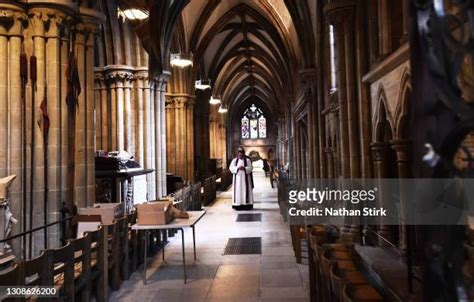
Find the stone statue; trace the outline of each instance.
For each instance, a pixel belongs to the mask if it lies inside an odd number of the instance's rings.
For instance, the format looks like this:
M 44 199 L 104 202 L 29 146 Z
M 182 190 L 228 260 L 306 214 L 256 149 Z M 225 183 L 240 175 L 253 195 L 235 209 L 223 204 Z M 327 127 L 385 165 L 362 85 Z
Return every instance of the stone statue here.
M 16 177 L 16 175 L 12 175 L 7 177 L 0 179 L 0 208 L 3 208 L 3 238 L 6 238 L 10 236 L 12 231 L 12 224 L 16 224 L 18 221 L 14 218 L 10 208 L 9 193 L 11 184 Z M 5 243 L 3 245 L 3 250 L 0 254 L 6 254 L 11 252 L 11 248 L 9 244 Z

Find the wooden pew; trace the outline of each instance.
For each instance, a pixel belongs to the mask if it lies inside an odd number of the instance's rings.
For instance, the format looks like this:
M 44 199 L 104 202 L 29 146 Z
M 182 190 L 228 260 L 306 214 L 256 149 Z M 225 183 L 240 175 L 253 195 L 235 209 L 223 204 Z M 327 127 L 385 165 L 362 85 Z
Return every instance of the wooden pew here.
M 126 215 L 125 217 L 120 218 L 115 221 L 117 226 L 118 252 L 119 250 L 118 257 L 118 263 L 120 268 L 121 278 L 123 280 L 129 280 L 129 228 L 128 221 Z
M 120 245 L 118 234 L 118 225 L 115 221 L 112 225 L 105 226 L 107 230 L 108 254 L 108 260 L 109 280 L 109 284 L 112 290 L 115 291 L 119 289 L 121 284 L 120 273 L 120 269 L 119 256 L 120 258 L 119 243 Z
M 68 240 L 73 247 L 74 251 L 74 287 L 75 297 L 80 296 L 80 300 L 85 302 L 90 301 L 92 284 L 91 283 L 91 245 L 90 234 L 86 233 L 83 237 L 76 239 Z
M 0 286 L 5 286 L 22 285 L 23 283 L 22 279 L 21 264 L 14 264 L 12 267 L 0 273 Z M 19 298 L 5 298 L 0 301 L 21 301 L 21 299 Z
M 101 302 L 108 301 L 108 249 L 106 228 L 102 225 L 97 231 L 87 232 L 89 237 L 91 249 L 91 275 L 92 288 L 95 290 L 95 295 L 96 301 Z
M 45 274 L 47 285 L 51 284 L 55 286 L 59 293 L 59 299 L 62 301 L 74 301 L 74 248 L 69 241 L 67 244 L 59 248 L 46 250 L 46 262 L 47 267 Z
M 133 272 L 137 270 L 138 266 L 138 261 L 139 257 L 138 250 L 138 239 L 137 232 L 133 231 L 128 227 L 127 229 L 128 233 L 129 257 L 129 272 Z M 130 226 L 136 223 L 136 212 L 127 215 L 127 226 Z

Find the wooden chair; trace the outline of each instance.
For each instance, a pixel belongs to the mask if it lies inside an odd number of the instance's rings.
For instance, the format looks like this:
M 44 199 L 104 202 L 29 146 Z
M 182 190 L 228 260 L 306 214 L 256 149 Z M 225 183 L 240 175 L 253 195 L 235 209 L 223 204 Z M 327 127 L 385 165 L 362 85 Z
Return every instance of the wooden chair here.
M 120 254 L 119 248 L 120 244 L 118 234 L 118 225 L 116 221 L 111 225 L 104 226 L 107 228 L 108 259 L 109 283 L 111 288 L 114 292 L 119 289 L 121 284 L 120 271 L 120 264 L 119 260 Z
M 359 285 L 345 284 L 343 292 L 343 302 L 382 302 L 383 298 L 372 286 L 368 285 Z
M 95 297 L 98 302 L 103 302 L 108 301 L 108 249 L 106 229 L 103 225 L 98 230 L 87 233 L 90 241 L 91 251 L 91 266 L 91 277 L 92 287 L 95 292 Z
M 0 286 L 19 286 L 23 285 L 24 280 L 22 280 L 22 269 L 21 264 L 14 264 L 14 265 L 6 270 L 2 271 L 0 274 Z M 21 299 L 19 298 L 4 298 L 0 300 L 3 301 L 7 301 L 5 302 L 16 301 L 21 301 Z M 0 297 L 1 299 L 1 294 Z
M 46 257 L 47 269 L 45 272 L 48 284 L 53 284 L 57 289 L 59 293 L 59 299 L 62 301 L 74 301 L 75 292 L 74 289 L 74 247 L 69 241 L 67 244 L 59 248 L 46 250 Z
M 90 233 L 86 233 L 83 237 L 77 239 L 73 239 L 68 241 L 72 244 L 74 251 L 74 287 L 75 297 L 79 296 L 81 301 L 90 301 L 92 284 L 91 283 L 91 246 Z

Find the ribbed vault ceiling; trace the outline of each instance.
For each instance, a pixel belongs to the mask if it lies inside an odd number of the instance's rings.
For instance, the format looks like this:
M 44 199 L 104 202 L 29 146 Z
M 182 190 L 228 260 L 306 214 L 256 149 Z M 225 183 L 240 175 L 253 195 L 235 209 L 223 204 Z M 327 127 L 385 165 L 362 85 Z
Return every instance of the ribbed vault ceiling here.
M 163 0 L 156 2 L 144 0 L 120 0 L 122 6 L 147 8 L 156 12 L 149 20 L 150 24 L 138 26 L 137 31 L 145 46 L 157 55 L 158 67 L 164 70 L 168 68 L 166 58 L 169 53 L 171 27 L 174 31 L 175 41 L 179 41 L 181 51 L 193 53 L 195 62 L 194 69 L 194 79 L 211 78 L 213 85 L 213 93 L 222 97 L 224 103 L 229 106 L 229 111 L 245 103 L 254 102 L 265 103 L 268 108 L 277 108 L 280 112 L 286 109 L 285 103 L 292 93 L 295 71 L 299 65 L 308 65 L 308 62 L 302 62 L 312 50 L 306 46 L 302 47 L 299 42 L 304 34 L 304 11 L 299 10 L 291 0 Z M 150 28 L 149 34 L 140 35 L 140 28 Z M 305 45 L 312 45 L 312 41 L 305 41 Z M 173 14 L 180 17 L 169 18 Z
M 288 95 L 288 83 L 300 52 L 296 32 L 283 0 L 252 0 L 205 1 L 193 0 L 183 10 L 183 27 L 187 49 L 193 53 L 196 60 L 199 64 L 195 70 L 195 77 L 209 77 L 214 84 L 213 93 L 220 95 L 230 111 L 249 101 L 264 102 L 270 108 L 279 108 L 285 95 Z

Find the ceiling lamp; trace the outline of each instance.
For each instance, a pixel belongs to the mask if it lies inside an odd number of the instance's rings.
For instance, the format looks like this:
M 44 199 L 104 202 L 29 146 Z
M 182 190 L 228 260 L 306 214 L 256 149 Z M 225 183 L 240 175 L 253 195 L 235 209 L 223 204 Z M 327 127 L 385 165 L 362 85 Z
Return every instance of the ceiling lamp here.
M 228 111 L 228 109 L 224 106 L 221 105 L 219 109 L 218 108 L 218 113 L 223 114 L 227 113 Z
M 210 96 L 212 97 L 210 98 L 209 103 L 212 105 L 217 105 L 221 103 L 221 101 L 219 97 Z
M 139 21 L 144 20 L 148 18 L 148 14 L 146 12 L 139 9 L 133 8 L 122 10 L 119 7 L 118 12 L 119 17 L 122 17 L 127 19 L 131 21 Z
M 203 90 L 210 89 L 211 87 L 211 81 L 209 80 L 199 80 L 195 81 L 195 89 Z
M 193 64 L 193 60 L 192 55 L 188 55 L 179 53 L 175 54 L 171 54 L 170 57 L 170 62 L 171 66 L 176 67 L 183 68 L 194 65 Z

